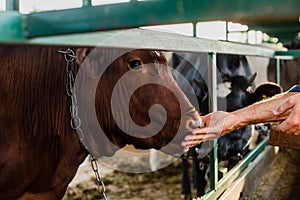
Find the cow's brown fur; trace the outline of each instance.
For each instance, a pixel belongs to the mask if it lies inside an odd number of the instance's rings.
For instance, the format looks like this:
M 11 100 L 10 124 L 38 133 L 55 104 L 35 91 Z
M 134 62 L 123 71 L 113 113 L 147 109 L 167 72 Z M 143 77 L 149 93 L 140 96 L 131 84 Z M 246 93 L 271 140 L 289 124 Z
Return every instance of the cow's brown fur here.
M 0 85 L 1 89 L 0 100 L 1 104 L 0 111 L 0 128 L 1 132 L 0 137 L 0 167 L 0 189 L 1 199 L 61 199 L 69 183 L 75 174 L 79 164 L 83 161 L 87 154 L 80 144 L 75 132 L 69 126 L 70 116 L 68 110 L 68 100 L 65 94 L 65 63 L 63 57 L 57 55 L 55 48 L 30 47 L 12 46 L 7 45 L 0 48 L 0 64 L 1 68 L 0 79 Z
M 0 199 L 24 199 L 62 199 L 69 183 L 75 175 L 79 165 L 87 156 L 87 152 L 81 145 L 75 131 L 70 126 L 69 99 L 65 93 L 66 75 L 64 57 L 57 53 L 57 49 L 65 49 L 65 47 L 22 46 L 2 45 L 0 49 L 0 104 Z M 164 146 L 172 139 L 179 128 L 177 124 L 184 118 L 178 109 L 179 102 L 185 102 L 183 109 L 189 119 L 197 117 L 197 113 L 177 86 L 173 86 L 181 98 L 179 101 L 173 100 L 174 94 L 163 87 L 158 87 L 155 91 L 151 85 L 147 85 L 136 92 L 130 102 L 131 115 L 137 124 L 142 125 L 149 123 L 148 110 L 151 105 L 160 102 L 168 112 L 167 122 L 163 130 L 158 134 L 150 138 L 142 139 L 127 135 L 120 130 L 112 119 L 110 107 L 110 93 L 117 79 L 129 69 L 123 66 L 129 53 L 119 59 L 112 64 L 118 67 L 108 69 L 103 76 L 105 80 L 101 80 L 97 86 L 96 107 L 98 122 L 93 121 L 88 124 L 99 123 L 104 127 L 106 136 L 119 148 L 127 144 L 132 144 L 139 148 L 160 148 Z M 151 51 L 137 51 L 133 53 L 148 63 L 153 62 L 167 64 L 163 56 Z M 103 146 L 91 148 L 99 148 L 99 155 L 113 154 L 116 149 L 104 144 L 100 144 Z M 77 55 L 81 63 L 88 52 L 78 50 Z M 79 65 L 73 63 L 71 67 L 74 71 L 78 71 Z M 171 84 L 177 84 L 170 76 L 165 76 Z M 166 66 L 162 73 L 169 73 Z M 90 91 L 82 91 L 88 95 Z M 87 81 L 93 81 L 92 77 Z M 187 118 L 184 123 L 188 123 Z M 188 133 L 189 129 L 184 130 Z M 145 96 L 146 100 L 141 97 Z

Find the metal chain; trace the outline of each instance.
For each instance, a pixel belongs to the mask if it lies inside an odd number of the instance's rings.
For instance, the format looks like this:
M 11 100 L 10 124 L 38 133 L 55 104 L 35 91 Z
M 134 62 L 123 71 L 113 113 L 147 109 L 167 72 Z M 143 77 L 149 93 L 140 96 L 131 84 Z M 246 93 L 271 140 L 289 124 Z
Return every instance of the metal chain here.
M 89 153 L 91 157 L 91 165 L 96 177 L 97 184 L 98 188 L 98 190 L 105 200 L 107 200 L 107 198 L 105 192 L 105 186 L 98 171 L 98 167 L 96 158 L 91 154 L 91 152 L 86 144 L 85 145 L 84 139 L 84 135 L 82 129 L 80 128 L 81 124 L 81 121 L 78 115 L 78 109 L 77 98 L 74 86 L 75 81 L 73 72 L 70 65 L 74 60 L 76 56 L 75 55 L 74 51 L 69 48 L 65 51 L 58 50 L 58 52 L 64 54 L 64 56 L 66 63 L 66 75 L 67 73 L 66 80 L 67 78 L 66 85 L 66 92 L 67 94 L 70 98 L 70 111 L 71 119 L 70 124 L 72 128 L 76 131 L 81 143 L 84 147 Z
M 98 170 L 97 160 L 92 156 L 94 155 L 91 155 L 91 165 L 93 170 L 95 174 L 98 187 L 98 190 L 102 195 L 105 200 L 107 200 L 106 194 L 105 193 L 106 191 L 105 186 L 102 180 Z

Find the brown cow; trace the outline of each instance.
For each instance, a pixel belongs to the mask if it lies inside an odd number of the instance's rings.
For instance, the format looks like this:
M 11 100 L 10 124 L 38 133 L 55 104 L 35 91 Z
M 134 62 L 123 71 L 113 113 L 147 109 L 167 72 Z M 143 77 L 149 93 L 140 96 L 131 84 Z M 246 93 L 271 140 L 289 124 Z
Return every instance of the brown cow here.
M 0 199 L 44 199 L 59 199 L 63 197 L 69 183 L 74 176 L 80 164 L 88 154 L 81 144 L 76 132 L 70 125 L 71 116 L 69 111 L 70 99 L 66 94 L 66 63 L 63 56 L 57 52 L 60 47 L 0 45 L 0 52 L 0 100 L 1 104 L 0 113 Z M 181 151 L 180 143 L 187 134 L 191 133 L 190 121 L 201 118 L 176 84 L 167 66 L 165 57 L 160 52 L 138 50 L 130 52 L 119 52 L 121 56 L 111 62 L 100 77 L 99 73 L 104 67 L 103 60 L 111 57 L 118 50 L 102 49 L 95 50 L 100 56 L 86 56 L 90 52 L 85 49 L 78 49 L 76 53 L 77 63 L 72 63 L 70 67 L 76 73 L 76 90 L 78 94 L 78 105 L 91 104 L 84 110 L 79 110 L 82 123 L 81 127 L 86 138 L 84 142 L 96 157 L 114 154 L 116 150 L 127 144 L 132 144 L 138 148 L 151 148 L 162 149 L 172 153 Z M 124 114 L 122 106 L 127 106 L 131 117 L 135 124 L 143 128 L 152 124 L 149 129 L 143 132 L 132 134 L 126 134 L 125 130 L 132 130 L 129 120 Z M 145 80 L 152 80 L 152 82 L 141 86 L 132 94 L 128 94 L 127 88 L 138 83 L 140 79 Z M 130 95 L 129 104 L 121 99 L 116 105 L 112 103 L 115 86 L 115 98 L 121 98 Z M 94 129 L 100 123 L 103 133 L 92 133 Z M 165 109 L 150 109 L 153 104 L 161 104 Z M 96 120 L 88 114 L 94 109 L 97 115 Z M 151 129 L 159 130 L 157 134 L 151 135 Z M 130 71 L 131 76 L 120 78 Z M 166 120 L 161 131 L 161 120 Z M 115 119 L 122 121 L 117 123 Z M 101 144 L 96 143 L 100 140 Z

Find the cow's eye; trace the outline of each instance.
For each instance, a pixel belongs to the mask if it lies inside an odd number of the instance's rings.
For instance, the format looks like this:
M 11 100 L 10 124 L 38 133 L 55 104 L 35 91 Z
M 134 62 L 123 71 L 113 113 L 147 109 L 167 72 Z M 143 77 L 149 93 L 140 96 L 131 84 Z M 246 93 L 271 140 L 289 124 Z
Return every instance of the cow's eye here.
M 140 60 L 136 59 L 132 60 L 131 59 L 128 63 L 129 70 L 130 69 L 135 70 L 135 71 L 143 69 L 142 68 L 142 62 Z

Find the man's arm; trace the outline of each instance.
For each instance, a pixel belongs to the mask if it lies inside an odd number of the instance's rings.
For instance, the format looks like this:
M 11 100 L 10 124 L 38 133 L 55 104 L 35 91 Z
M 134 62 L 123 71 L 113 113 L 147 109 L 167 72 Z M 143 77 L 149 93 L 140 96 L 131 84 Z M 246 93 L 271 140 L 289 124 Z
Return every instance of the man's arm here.
M 193 135 L 186 136 L 185 141 L 181 144 L 186 147 L 188 146 L 190 147 L 200 143 L 204 141 L 209 140 L 215 139 L 237 128 L 251 124 L 271 122 L 277 122 L 286 119 L 289 114 L 291 110 L 289 109 L 284 110 L 284 112 L 276 112 L 277 107 L 281 105 L 285 100 L 294 95 L 299 93 L 293 92 L 287 92 L 275 96 L 271 98 L 254 104 L 239 110 L 233 112 L 229 112 L 217 111 L 201 117 L 206 127 L 193 130 Z
M 233 112 L 230 114 L 236 115 L 237 119 L 235 125 L 236 128 L 241 127 L 247 125 L 260 123 L 277 122 L 286 119 L 290 112 L 290 109 L 282 110 L 282 112 L 278 112 L 276 111 L 278 107 L 279 106 L 285 101 L 296 94 L 298 93 L 291 92 L 287 92 L 275 96 L 272 98 L 264 100 L 244 108 Z

